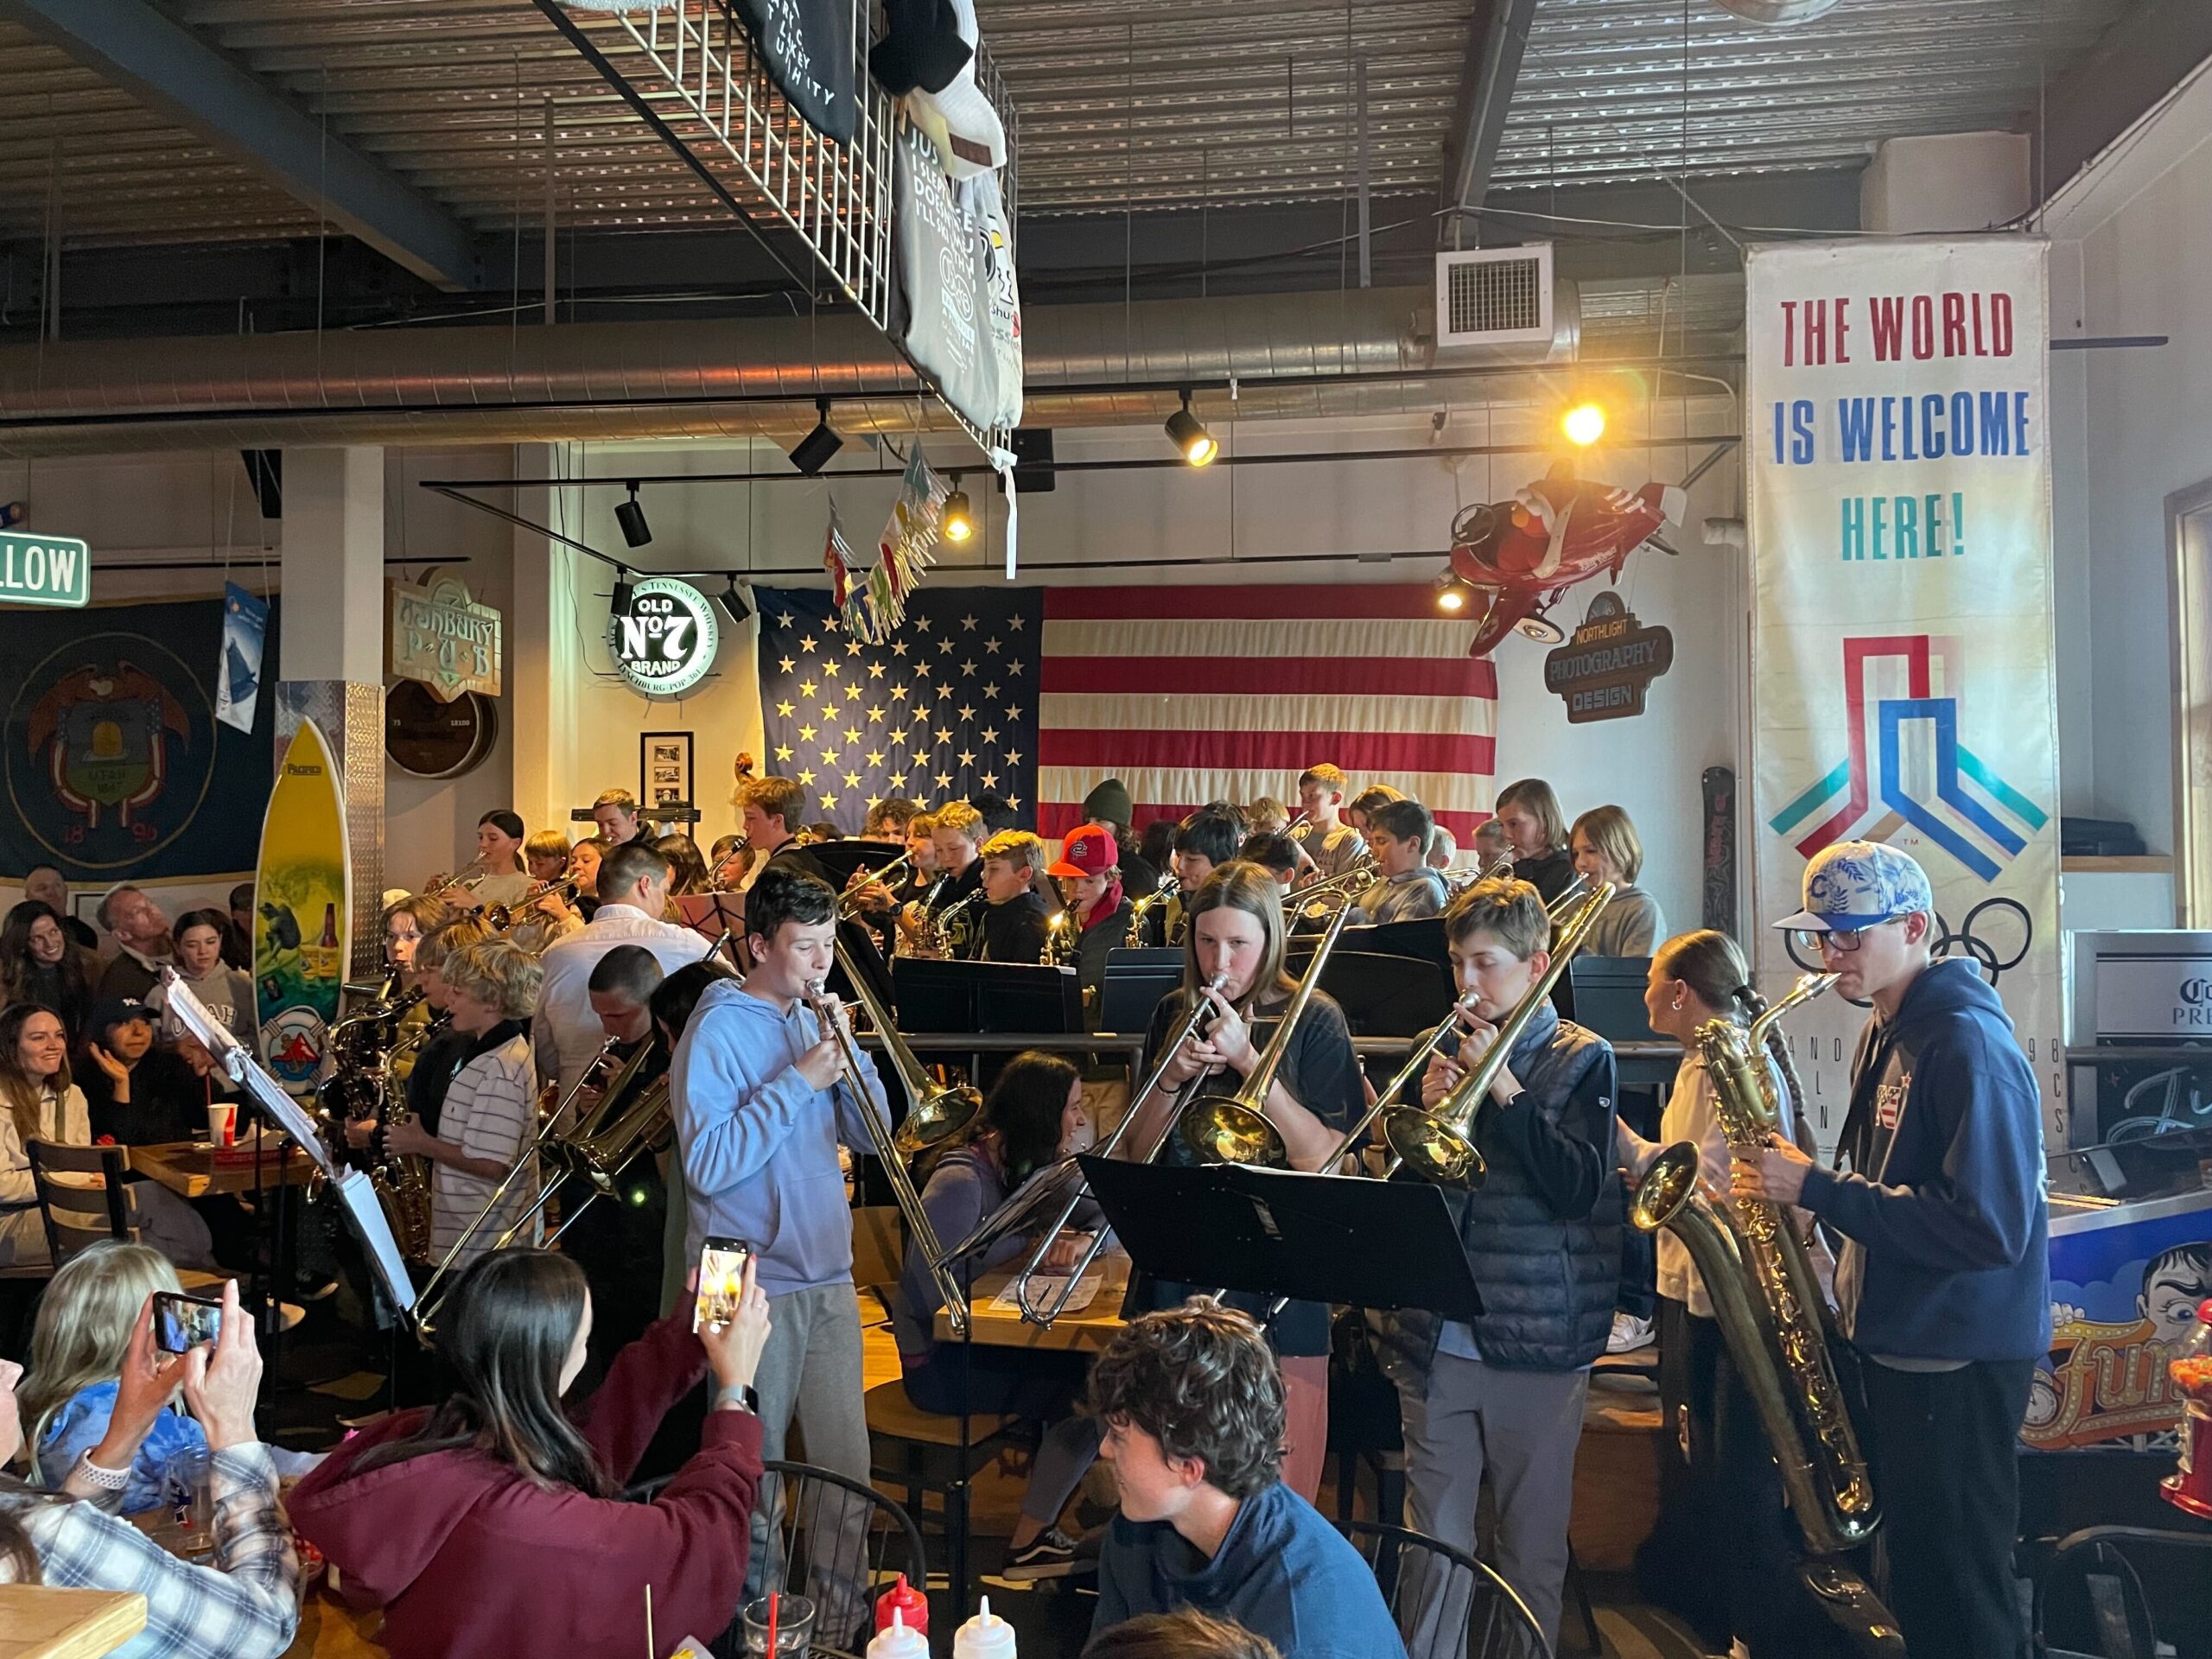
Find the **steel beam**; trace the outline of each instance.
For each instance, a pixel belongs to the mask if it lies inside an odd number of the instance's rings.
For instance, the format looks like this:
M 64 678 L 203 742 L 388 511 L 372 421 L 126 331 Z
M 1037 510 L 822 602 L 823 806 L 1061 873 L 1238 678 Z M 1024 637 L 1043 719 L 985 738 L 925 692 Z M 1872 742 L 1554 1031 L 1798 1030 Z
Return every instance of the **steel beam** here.
M 1459 210 L 1480 206 L 1486 196 L 1522 58 L 1535 0 L 1477 0 L 1471 17 L 1452 122 L 1447 131 L 1439 207 L 1445 210 L 1438 223 L 1438 239 L 1449 244 L 1460 228 Z
M 2212 54 L 2212 7 L 2201 0 L 2143 0 L 2105 33 L 2083 57 L 2049 89 L 2041 110 L 2027 111 L 2032 123 L 2039 120 L 2037 199 L 2047 200 L 2094 157 Z
M 279 187 L 392 260 L 443 289 L 458 290 L 474 287 L 475 262 L 470 231 L 431 200 L 326 130 L 325 124 L 194 33 L 142 0 L 0 0 L 0 10 L 105 80 L 254 167 Z

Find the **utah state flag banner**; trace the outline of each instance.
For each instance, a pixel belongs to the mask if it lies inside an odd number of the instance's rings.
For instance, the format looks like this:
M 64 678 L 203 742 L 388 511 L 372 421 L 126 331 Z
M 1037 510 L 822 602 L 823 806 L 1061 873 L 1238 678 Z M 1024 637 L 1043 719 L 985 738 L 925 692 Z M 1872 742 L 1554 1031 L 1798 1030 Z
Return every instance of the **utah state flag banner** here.
M 1766 925 L 1796 910 L 1806 860 L 1838 840 L 1878 840 L 1911 853 L 1929 874 L 1947 953 L 1972 957 L 1999 990 L 2044 1090 L 2046 1141 L 2065 1145 L 2061 969 L 2057 754 L 2048 397 L 2049 326 L 2044 245 L 2031 238 L 1993 236 L 1952 240 L 1799 244 L 1753 248 L 1747 259 L 1748 370 L 1746 443 L 1753 576 L 1755 952 L 1761 988 L 1772 999 L 1815 960 Z M 1792 1017 L 1789 1033 L 1808 1089 L 1808 1111 L 1823 1148 L 1833 1147 L 1847 1105 L 1849 1059 L 1866 1014 L 1829 994 Z

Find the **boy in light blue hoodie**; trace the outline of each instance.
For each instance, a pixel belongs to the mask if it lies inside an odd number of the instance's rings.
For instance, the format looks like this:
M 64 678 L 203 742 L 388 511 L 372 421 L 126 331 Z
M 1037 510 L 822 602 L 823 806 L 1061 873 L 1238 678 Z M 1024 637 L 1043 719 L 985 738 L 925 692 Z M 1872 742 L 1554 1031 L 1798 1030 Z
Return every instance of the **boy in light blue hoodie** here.
M 851 1219 L 837 1153 L 840 1140 L 859 1154 L 874 1147 L 863 1111 L 887 1118 L 883 1090 L 872 1062 L 862 1057 L 864 1099 L 845 1077 L 841 1047 L 810 1006 L 814 990 L 834 966 L 836 891 L 799 868 L 772 865 L 747 895 L 746 980 L 710 984 L 677 1045 L 671 1069 L 671 1097 L 690 1210 L 685 1256 L 694 1260 L 709 1235 L 740 1238 L 753 1248 L 772 1325 L 753 1383 L 766 1459 L 783 1458 L 787 1429 L 796 1410 L 811 1462 L 867 1484 L 871 1463 L 863 1403 L 861 1332 L 851 1274 Z M 827 1640 L 850 1634 L 868 1611 L 861 1585 L 833 1581 L 821 1629 Z M 766 1522 L 781 1501 L 773 1479 L 764 1481 L 753 1522 L 754 1574 L 770 1560 Z M 829 1560 L 864 1561 L 864 1513 L 850 1505 L 853 1535 Z

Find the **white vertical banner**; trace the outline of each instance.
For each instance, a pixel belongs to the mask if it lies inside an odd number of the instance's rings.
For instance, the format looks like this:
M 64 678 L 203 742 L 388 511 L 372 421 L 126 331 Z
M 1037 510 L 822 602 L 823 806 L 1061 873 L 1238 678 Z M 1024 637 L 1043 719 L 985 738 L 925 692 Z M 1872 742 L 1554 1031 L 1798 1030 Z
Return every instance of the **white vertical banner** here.
M 1973 956 L 1996 985 L 2044 1086 L 2047 1141 L 2065 1145 L 2056 728 L 2049 432 L 2046 247 L 2038 238 L 1993 237 L 1761 245 L 1747 255 L 1747 451 L 1753 594 L 1755 966 L 1770 998 L 1814 960 L 1767 925 L 1798 908 L 1802 870 L 1814 852 L 1842 839 L 1878 840 L 1914 855 L 1930 877 L 1948 953 Z M 1821 1145 L 1831 1147 L 1843 1124 L 1853 1043 L 1866 1014 L 1829 995 L 1789 1024 Z

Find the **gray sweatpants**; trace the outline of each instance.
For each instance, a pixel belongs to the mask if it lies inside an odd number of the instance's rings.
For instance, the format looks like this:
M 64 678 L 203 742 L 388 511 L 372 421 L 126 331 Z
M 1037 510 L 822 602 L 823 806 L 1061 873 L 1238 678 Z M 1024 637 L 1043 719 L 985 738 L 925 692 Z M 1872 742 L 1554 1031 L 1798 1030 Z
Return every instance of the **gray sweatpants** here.
M 770 1298 L 771 1330 L 754 1380 L 763 1427 L 763 1456 L 783 1459 L 789 1427 L 796 1415 L 806 1461 L 867 1484 L 870 1478 L 870 1444 L 865 1417 L 861 1332 L 855 1290 L 849 1281 Z M 823 1588 L 830 1605 L 817 1610 L 816 1637 L 826 1645 L 842 1647 L 869 1611 L 864 1573 L 868 1511 L 861 1503 L 825 1503 L 822 1511 L 840 1522 L 839 1539 L 814 1541 L 810 1551 L 816 1561 L 847 1567 Z M 771 1522 L 781 1520 L 780 1482 L 764 1480 L 754 1510 L 746 1593 L 748 1601 L 766 1593 L 772 1571 L 780 1588 L 787 1573 L 795 1591 L 804 1564 L 796 1571 L 780 1559 L 781 1544 L 771 1545 Z
M 1475 1554 L 1477 1502 L 1486 1467 L 1494 1490 L 1497 1529 L 1493 1553 L 1484 1558 L 1522 1597 L 1555 1649 L 1567 1554 L 1567 1529 L 1588 1372 L 1516 1371 L 1439 1352 L 1421 1384 L 1400 1384 L 1410 1523 L 1414 1529 Z M 1456 1624 L 1463 1630 L 1469 1611 L 1464 1592 L 1449 1596 L 1442 1584 L 1409 1586 L 1402 1602 L 1409 1651 L 1434 1651 L 1440 1629 Z

